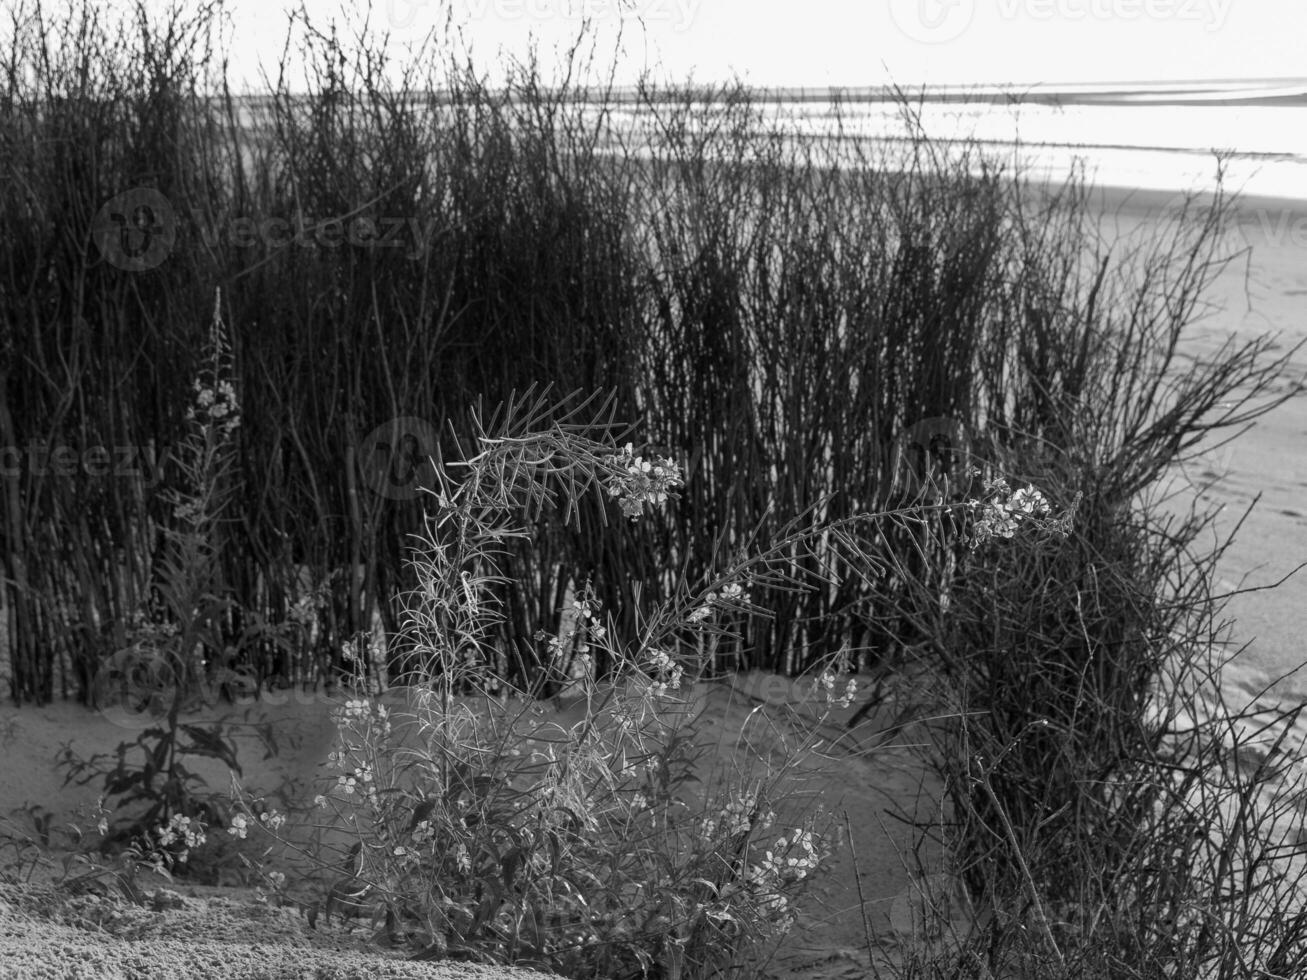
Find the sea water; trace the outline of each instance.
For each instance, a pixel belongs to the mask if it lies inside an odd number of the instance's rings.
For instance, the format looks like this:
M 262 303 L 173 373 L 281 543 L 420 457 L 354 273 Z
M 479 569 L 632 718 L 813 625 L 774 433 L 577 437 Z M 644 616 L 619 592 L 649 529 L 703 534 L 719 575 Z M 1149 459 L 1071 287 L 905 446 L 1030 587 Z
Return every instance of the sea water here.
M 1224 163 L 1224 187 L 1247 196 L 1307 199 L 1307 79 L 1294 80 L 1222 82 L 1187 86 L 1179 83 L 1046 89 L 940 88 L 910 91 L 902 101 L 882 90 L 799 90 L 759 95 L 760 117 L 798 140 L 810 140 L 828 150 L 837 132 L 841 142 L 890 145 L 909 139 L 911 129 L 937 140 L 967 140 L 982 148 L 985 156 L 1036 179 L 1058 181 L 1082 166 L 1093 184 L 1177 192 L 1205 192 L 1216 188 L 1218 154 Z M 632 104 L 611 114 L 615 127 L 630 133 L 649 132 L 654 120 L 645 107 Z M 832 98 L 839 98 L 838 111 L 832 111 Z

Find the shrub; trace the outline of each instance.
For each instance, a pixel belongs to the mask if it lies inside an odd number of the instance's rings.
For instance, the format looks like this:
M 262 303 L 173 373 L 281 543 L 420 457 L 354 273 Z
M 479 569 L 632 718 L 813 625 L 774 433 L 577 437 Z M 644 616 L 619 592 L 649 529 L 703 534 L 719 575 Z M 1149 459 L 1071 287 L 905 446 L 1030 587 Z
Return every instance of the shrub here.
M 1062 334 L 1049 351 L 1112 350 L 1118 360 L 1114 374 L 1069 385 L 1079 368 L 1051 357 L 1046 410 L 1024 428 L 994 426 L 987 456 L 1009 461 L 1008 472 L 1039 485 L 1055 500 L 1081 492 L 1073 533 L 1064 538 L 984 535 L 955 563 L 941 604 L 931 583 L 914 583 L 913 616 L 925 641 L 903 671 L 944 719 L 932 724 L 927 760 L 944 782 L 948 817 L 934 830 L 946 839 L 949 873 L 963 879 L 976 910 L 975 928 L 941 953 L 918 950 L 892 976 L 1169 977 L 1290 976 L 1302 969 L 1307 941 L 1300 904 L 1302 775 L 1284 742 L 1300 709 L 1226 703 L 1221 684 L 1228 630 L 1210 583 L 1225 543 L 1211 547 L 1213 515 L 1158 486 L 1212 432 L 1245 425 L 1284 401 L 1285 358 L 1263 359 L 1270 340 L 1231 341 L 1215 361 L 1178 363 L 1181 335 L 1217 264 L 1225 200 L 1219 197 L 1208 209 L 1180 212 L 1168 241 L 1157 241 L 1117 267 L 1102 263 L 1088 273 L 1108 301 L 1101 321 L 1068 317 L 1049 326 Z M 1147 280 L 1171 282 L 1171 301 L 1148 295 Z M 990 530 L 1014 530 L 1001 514 Z
M 316 802 L 332 815 L 320 828 L 318 862 L 335 869 L 321 912 L 371 916 L 393 941 L 416 945 L 428 956 L 469 956 L 496 962 L 533 964 L 576 977 L 707 976 L 740 969 L 793 922 L 794 905 L 835 842 L 829 821 L 796 803 L 788 769 L 813 746 L 814 726 L 763 755 L 765 774 L 727 773 L 697 789 L 694 691 L 710 661 L 712 641 L 736 630 L 756 588 L 812 588 L 792 556 L 820 533 L 847 533 L 854 525 L 910 520 L 916 510 L 874 515 L 815 529 L 803 524 L 766 550 L 723 556 L 718 574 L 655 608 L 634 638 L 624 639 L 591 590 L 577 593 L 574 624 L 562 637 L 538 637 L 545 684 L 530 693 L 511 689 L 504 654 L 486 641 L 502 607 L 496 563 L 506 541 L 522 536 L 540 508 L 550 505 L 571 513 L 584 493 L 604 491 L 631 520 L 675 495 L 682 482 L 677 463 L 596 440 L 568 399 L 551 408 L 527 395 L 483 428 L 463 461 L 438 468 L 437 505 L 415 559 L 419 589 L 407 598 L 406 638 L 418 668 L 402 705 L 354 696 L 336 710 L 340 739 L 328 762 L 331 780 Z M 813 686 L 828 701 L 848 702 L 857 686 L 838 677 L 845 665 L 831 664 Z M 542 718 L 535 699 L 550 694 L 579 712 L 570 728 Z M 613 667 L 605 677 L 594 669 L 599 649 Z

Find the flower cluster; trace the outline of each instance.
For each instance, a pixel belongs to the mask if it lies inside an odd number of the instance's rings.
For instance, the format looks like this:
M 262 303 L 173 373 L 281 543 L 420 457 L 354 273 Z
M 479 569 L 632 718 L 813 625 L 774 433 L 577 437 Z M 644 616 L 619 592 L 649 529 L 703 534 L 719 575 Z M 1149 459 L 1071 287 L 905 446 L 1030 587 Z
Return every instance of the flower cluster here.
M 325 588 L 320 587 L 313 592 L 304 594 L 297 597 L 287 610 L 287 618 L 292 622 L 307 629 L 315 623 L 318 615 L 317 606 L 326 599 Z
M 728 583 L 719 593 L 710 591 L 703 596 L 704 604 L 694 609 L 687 617 L 690 623 L 700 623 L 706 621 L 713 613 L 718 606 L 726 608 L 745 606 L 751 601 L 750 595 L 739 583 Z
M 591 641 L 602 643 L 607 636 L 607 628 L 599 622 L 598 615 L 601 603 L 587 582 L 565 612 L 561 626 L 564 630 L 561 636 L 554 636 L 540 629 L 535 635 L 536 640 L 547 642 L 550 663 L 560 672 L 565 669 L 569 689 L 573 685 L 585 685 L 593 681 L 595 673 L 594 657 L 591 653 Z
M 658 679 L 651 684 L 650 689 L 656 696 L 662 697 L 666 695 L 669 688 L 673 690 L 680 690 L 683 673 L 681 665 L 675 663 L 666 651 L 655 649 L 649 653 L 649 662 L 653 673 Z
M 388 737 L 391 731 L 391 724 L 387 708 L 382 704 L 361 698 L 347 700 L 343 706 L 332 710 L 332 719 L 335 726 L 340 729 L 348 727 L 356 730 L 374 732 L 383 738 Z M 333 752 L 329 758 L 335 762 L 338 758 L 340 764 L 344 764 L 345 753 L 337 753 Z
M 813 833 L 796 828 L 791 837 L 779 837 L 771 849 L 765 851 L 760 863 L 751 866 L 745 885 L 757 897 L 758 907 L 770 916 L 781 933 L 785 933 L 797 918 L 781 889 L 805 878 L 816 869 L 828 854 L 828 850 L 819 853 Z
M 578 654 L 587 655 L 589 650 L 589 639 L 602 642 L 607 634 L 606 628 L 598 621 L 597 613 L 601 605 L 600 600 L 594 596 L 587 585 L 582 591 L 580 597 L 572 602 L 570 612 L 575 625 L 568 629 L 563 637 L 552 636 L 542 630 L 537 632 L 535 639 L 547 641 L 552 661 L 558 662 L 564 659 L 568 649 L 575 645 L 575 650 Z
M 214 482 L 231 460 L 233 435 L 240 424 L 240 409 L 234 384 L 228 379 L 231 372 L 231 360 L 220 312 L 220 294 L 216 301 L 209 343 L 205 352 L 207 363 L 192 382 L 193 400 L 186 413 L 190 431 L 182 445 L 178 459 L 187 476 L 188 490 L 172 490 L 168 495 L 175 519 L 190 526 L 192 531 L 203 531 L 216 515 L 215 511 L 220 505 L 212 493 Z
M 343 660 L 348 663 L 363 663 L 365 651 L 370 660 L 371 644 L 364 638 L 363 634 L 359 634 L 357 638 L 346 639 L 341 646 L 341 655 Z
M 216 297 L 207 354 L 208 364 L 192 383 L 195 398 L 186 415 L 188 421 L 196 424 L 201 430 L 214 433 L 220 442 L 229 439 L 240 424 L 240 409 L 234 384 L 227 377 L 231 370 L 231 358 L 221 314 L 221 298 L 219 293 Z
M 332 710 L 332 720 L 340 735 L 340 745 L 327 755 L 327 765 L 337 771 L 334 787 L 345 797 L 352 797 L 351 803 L 361 800 L 374 807 L 379 805 L 380 793 L 377 776 L 369 759 L 371 750 L 384 748 L 391 734 L 392 728 L 390 714 L 385 705 L 367 698 L 352 698 Z M 314 799 L 315 806 L 326 809 L 329 801 L 326 796 L 321 794 Z
M 202 845 L 206 839 L 206 832 L 203 823 L 181 814 L 174 814 L 166 825 L 160 827 L 155 830 L 158 847 L 165 850 L 176 844 L 180 844 L 180 850 L 173 855 L 178 864 L 186 862 L 190 851 Z
M 796 829 L 791 838 L 782 837 L 777 839 L 772 850 L 766 850 L 760 863 L 751 867 L 750 878 L 761 884 L 778 884 L 801 880 L 820 865 L 821 858 L 816 847 L 813 834 L 809 831 Z
M 275 870 L 265 871 L 260 868 L 260 872 L 264 881 L 274 896 L 284 895 L 287 878 L 285 873 Z M 262 904 L 269 904 L 270 897 L 261 886 L 256 888 L 256 901 Z
M 751 830 L 756 825 L 762 829 L 768 829 L 776 818 L 773 811 L 758 812 L 759 803 L 756 795 L 744 794 L 728 802 L 721 811 L 717 819 L 706 819 L 701 826 L 705 839 L 712 839 L 720 829 L 729 837 Z
M 361 791 L 363 795 L 367 797 L 369 802 L 375 805 L 378 801 L 374 780 L 374 774 L 372 768 L 366 764 L 355 768 L 348 773 L 341 774 L 337 778 L 337 785 L 343 790 L 346 795 L 352 795 L 357 791 Z
M 219 379 L 210 384 L 196 378 L 192 385 L 195 396 L 194 403 L 188 408 L 186 419 L 197 424 L 202 428 L 212 429 L 220 439 L 228 439 L 240 425 L 240 410 L 235 389 L 230 381 Z
M 435 833 L 432 823 L 429 819 L 423 819 L 416 824 L 413 828 L 411 836 L 414 844 L 420 846 L 434 839 Z
M 1029 487 L 1012 491 L 1006 481 L 1000 478 L 986 483 L 983 489 L 983 500 L 972 502 L 972 507 L 978 510 L 979 514 L 972 531 L 971 545 L 973 549 L 994 537 L 1012 538 L 1018 527 L 1027 521 L 1065 535 L 1069 529 L 1070 515 L 1055 521 L 1047 521 L 1051 508 L 1045 496 L 1037 489 Z
M 633 444 L 628 443 L 619 454 L 604 457 L 604 462 L 614 470 L 606 488 L 610 496 L 619 497 L 623 513 L 633 521 L 641 516 L 646 505 L 663 504 L 675 488 L 684 484 L 681 473 L 676 463 L 669 458 L 655 456 L 652 462 L 634 454 Z
M 249 817 L 242 813 L 238 813 L 232 816 L 227 832 L 230 835 L 239 839 L 246 839 L 250 825 Z M 273 809 L 267 809 L 257 815 L 259 820 L 269 831 L 275 831 L 281 828 L 286 820 L 285 815 Z
M 583 653 L 588 649 L 587 638 L 592 638 L 597 641 L 602 641 L 606 636 L 606 628 L 598 622 L 597 614 L 602 604 L 587 584 L 580 597 L 572 602 L 572 609 L 577 625 L 568 635 L 568 640 L 579 635 L 580 639 L 578 650 Z
M 845 708 L 850 706 L 857 692 L 857 681 L 853 678 L 848 678 L 840 695 L 835 694 L 838 678 L 834 671 L 826 670 L 814 684 L 814 691 L 818 685 L 823 689 L 825 698 L 827 704 Z

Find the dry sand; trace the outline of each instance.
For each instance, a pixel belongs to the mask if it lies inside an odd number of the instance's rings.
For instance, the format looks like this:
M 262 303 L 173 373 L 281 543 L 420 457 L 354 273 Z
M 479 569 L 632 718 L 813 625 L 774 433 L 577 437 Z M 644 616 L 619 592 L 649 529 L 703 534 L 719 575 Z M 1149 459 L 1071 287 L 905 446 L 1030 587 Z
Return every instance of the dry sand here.
M 183 902 L 178 908 L 138 908 L 111 897 L 82 896 L 71 903 L 53 901 L 50 886 L 59 869 L 22 863 L 36 851 L 0 851 L 0 870 L 9 870 L 10 884 L 0 888 L 0 965 L 0 976 L 137 976 L 135 964 L 154 963 L 147 975 L 184 977 L 371 976 L 491 977 L 511 974 L 483 967 L 479 974 L 463 964 L 399 963 L 395 953 L 368 947 L 369 928 L 361 925 L 310 928 L 302 909 L 271 907 L 256 900 L 256 891 L 233 870 L 222 877 L 223 889 L 145 878 L 144 893 L 171 887 Z M 769 967 L 774 975 L 825 978 L 865 973 L 867 932 L 891 948 L 898 939 L 893 926 L 910 923 L 913 870 L 934 871 L 938 854 L 927 847 L 914 856 L 915 834 L 894 815 L 930 817 L 937 797 L 909 742 L 876 736 L 881 723 L 875 713 L 850 736 L 843 728 L 857 705 L 829 711 L 821 730 L 822 750 L 799 766 L 792 785 L 802 798 L 819 802 L 852 833 L 853 848 L 841 848 Z M 52 762 L 66 743 L 80 756 L 108 751 L 140 730 L 115 712 L 92 713 L 67 703 L 38 708 L 0 709 L 0 785 L 4 785 L 4 811 L 36 804 L 35 817 L 51 814 L 52 841 L 57 845 L 68 822 L 90 827 L 89 809 L 95 802 L 99 785 L 65 787 Z M 271 800 L 308 802 L 320 788 L 321 766 L 332 746 L 331 699 L 302 691 L 272 703 L 216 707 L 188 719 L 199 723 L 221 715 L 234 724 L 245 789 L 266 792 Z M 797 735 L 796 716 L 815 722 L 821 712 L 806 686 L 783 678 L 754 674 L 726 683 L 700 684 L 693 694 L 702 715 L 696 728 L 711 749 L 695 768 L 711 785 L 712 772 L 747 770 L 751 760 Z M 199 759 L 195 767 L 211 786 L 226 786 L 221 764 Z M 544 719 L 569 727 L 582 717 L 579 705 L 549 712 Z M 255 729 L 270 723 L 280 751 L 270 756 Z M 319 890 L 305 885 L 292 896 L 307 906 L 320 897 Z M 270 866 L 295 867 L 291 854 L 276 850 Z M 33 821 L 20 813 L 8 825 L 32 831 Z M 54 940 L 54 949 L 30 941 L 37 931 Z M 229 852 L 238 846 L 219 833 L 217 844 Z M 57 973 L 40 972 L 39 962 L 58 962 Z

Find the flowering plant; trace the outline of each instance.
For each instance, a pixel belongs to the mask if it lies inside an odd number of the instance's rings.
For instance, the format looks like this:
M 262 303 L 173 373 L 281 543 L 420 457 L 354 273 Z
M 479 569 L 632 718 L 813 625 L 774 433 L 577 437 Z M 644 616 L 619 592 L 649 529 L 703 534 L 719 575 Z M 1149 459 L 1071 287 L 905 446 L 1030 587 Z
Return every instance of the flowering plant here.
M 619 453 L 605 456 L 602 461 L 615 471 L 608 477 L 607 488 L 609 495 L 620 498 L 620 505 L 624 515 L 635 521 L 642 515 L 646 506 L 662 505 L 672 496 L 675 488 L 683 485 L 682 475 L 678 465 L 671 459 L 655 455 L 652 461 L 635 454 L 633 444 L 628 442 Z
M 712 650 L 702 642 L 736 635 L 743 616 L 763 613 L 751 597 L 760 591 L 803 587 L 789 561 L 811 536 L 833 530 L 795 521 L 758 554 L 739 553 L 696 588 L 683 585 L 641 619 L 636 637 L 621 637 L 587 581 L 565 605 L 559 634 L 536 633 L 544 676 L 561 682 L 558 720 L 544 719 L 541 703 L 511 685 L 506 656 L 488 640 L 503 619 L 498 561 L 505 541 L 526 536 L 538 508 L 551 503 L 572 516 L 582 495 L 597 488 L 635 520 L 671 499 L 682 478 L 674 461 L 589 440 L 584 426 L 517 427 L 511 410 L 498 433 L 479 432 L 474 453 L 460 463 L 436 466 L 435 507 L 412 564 L 418 586 L 408 597 L 401 629 L 409 654 L 423 666 L 403 699 L 387 703 L 372 692 L 351 694 L 333 713 L 338 735 L 315 800 L 317 844 L 302 851 L 335 876 L 314 914 L 368 916 L 391 943 L 419 949 L 425 958 L 459 956 L 530 965 L 577 977 L 677 976 L 693 962 L 696 976 L 738 968 L 794 925 L 803 893 L 839 841 L 820 813 L 787 806 L 789 763 L 758 777 L 746 772 L 715 774 L 701 791 L 694 703 Z M 808 727 L 796 711 L 797 743 L 771 729 L 754 751 L 760 760 L 811 754 L 830 709 L 849 706 L 860 692 L 845 657 L 836 654 L 812 680 L 822 716 Z M 1035 508 L 1033 499 L 1002 494 L 991 516 Z M 232 826 L 277 834 L 273 823 L 248 816 Z M 832 533 L 902 514 L 850 517 Z M 349 848 L 328 846 L 343 831 Z M 538 420 L 539 407 L 527 406 L 525 418 Z
M 145 809 L 112 826 L 105 815 L 99 848 L 122 846 L 156 858 L 155 864 L 186 865 L 190 852 L 205 840 L 206 827 L 226 820 L 226 809 L 188 764 L 188 757 L 213 757 L 239 775 L 235 746 L 220 723 L 205 726 L 183 722 L 181 713 L 202 696 L 207 672 L 228 649 L 223 632 L 228 607 L 219 561 L 223 516 L 235 479 L 235 437 L 241 418 L 218 295 L 202 367 L 193 386 L 195 400 L 186 413 L 187 434 L 173 455 L 181 474 L 180 484 L 164 493 L 174 524 L 163 529 L 168 547 L 157 570 L 154 615 L 134 614 L 131 643 L 103 663 L 95 686 L 101 709 L 123 726 L 140 728 L 134 741 L 121 743 L 114 753 L 99 753 L 83 761 L 66 748 L 60 760 L 68 782 L 86 783 L 99 777 L 104 783 L 104 795 L 120 813 L 126 804 L 145 803 Z M 128 759 L 132 749 L 140 749 L 140 763 Z
M 493 585 L 501 580 L 495 562 L 501 541 L 523 534 L 532 507 L 550 499 L 570 514 L 581 494 L 597 488 L 635 520 L 671 500 L 683 477 L 675 461 L 597 442 L 564 425 L 518 432 L 508 419 L 502 432 L 481 435 L 457 482 L 440 469 L 437 507 L 414 563 L 419 588 L 409 596 L 403 628 L 408 649 L 426 665 L 420 681 L 399 704 L 355 693 L 334 712 L 338 736 L 314 802 L 323 836 L 343 830 L 351 845 L 347 853 L 307 849 L 325 867 L 349 869 L 328 888 L 316 914 L 368 915 L 393 940 L 433 956 L 474 955 L 487 961 L 532 964 L 572 976 L 632 977 L 693 962 L 726 966 L 789 929 L 802 891 L 832 844 L 814 816 L 789 815 L 782 843 L 773 829 L 784 775 L 726 777 L 709 792 L 696 792 L 695 760 L 700 754 L 690 707 L 703 666 L 692 645 L 696 637 L 726 635 L 752 607 L 751 588 L 777 583 L 781 574 L 742 556 L 701 588 L 680 590 L 650 615 L 638 638 L 621 639 L 587 582 L 567 601 L 559 634 L 537 633 L 547 673 L 560 681 L 575 724 L 541 718 L 542 708 L 509 684 L 502 655 L 485 639 L 503 615 Z M 250 817 L 240 827 L 276 831 Z M 609 676 L 599 676 L 598 663 L 613 665 Z
M 1078 494 L 1069 509 L 1060 516 L 1053 517 L 1051 505 L 1041 491 L 1033 487 L 1024 487 L 1013 491 L 1005 479 L 998 478 L 985 483 L 980 500 L 971 502 L 970 506 L 976 516 L 970 539 L 970 547 L 974 550 L 994 538 L 1012 539 L 1021 527 L 1027 527 L 1039 532 L 1065 537 L 1069 532 L 1075 509 L 1082 497 Z

